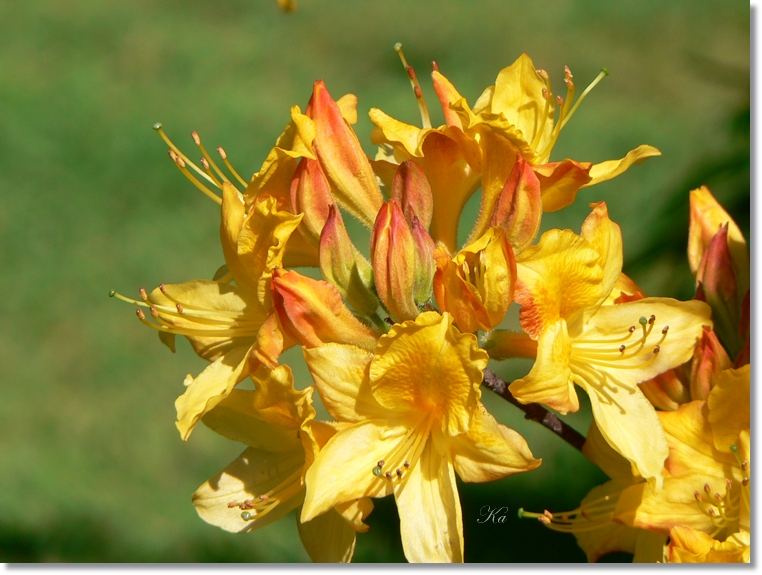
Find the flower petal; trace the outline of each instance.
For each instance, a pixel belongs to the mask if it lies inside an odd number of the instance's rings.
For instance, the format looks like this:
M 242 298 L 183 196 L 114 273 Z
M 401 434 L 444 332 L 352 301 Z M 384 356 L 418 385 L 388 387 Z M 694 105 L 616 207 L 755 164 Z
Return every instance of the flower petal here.
M 297 521 L 299 535 L 304 548 L 314 563 L 350 563 L 354 551 L 356 540 L 356 532 L 335 509 L 331 509 L 326 512 L 305 523 Z
M 707 401 L 709 411 L 708 420 L 711 426 L 714 445 L 718 451 L 729 452 L 732 445 L 737 445 L 739 435 L 742 431 L 750 429 L 750 365 L 748 364 L 739 369 L 729 369 L 721 371 Z
M 615 160 L 605 161 L 598 164 L 594 164 L 590 170 L 591 181 L 582 187 L 589 187 L 614 178 L 627 170 L 631 165 L 643 162 L 650 157 L 660 156 L 661 152 L 653 146 L 647 145 L 640 145 L 639 147 L 627 153 L 625 157 L 619 160 Z
M 497 422 L 481 403 L 477 407 L 471 426 L 467 433 L 448 438 L 440 437 L 443 444 L 442 450 L 446 449 L 457 473 L 464 482 L 484 482 L 496 480 L 516 473 L 533 469 L 539 466 L 542 461 L 534 458 L 524 438 L 515 431 Z
M 463 562 L 463 535 L 462 514 L 453 467 L 449 459 L 434 450 L 432 441 L 428 441 L 418 462 L 412 466 L 401 487 L 395 493 L 400 521 L 400 529 L 404 552 L 409 562 Z
M 193 495 L 193 503 L 200 517 L 209 523 L 231 532 L 245 532 L 260 528 L 275 521 L 300 505 L 303 499 L 304 491 L 300 484 L 299 478 L 304 460 L 302 448 L 295 452 L 275 453 L 248 448 L 235 460 L 223 470 L 199 487 Z M 241 515 L 243 507 L 238 506 L 248 500 L 257 503 L 260 507 L 249 511 L 254 519 L 247 521 L 243 520 Z M 266 503 L 267 512 L 263 513 L 263 504 Z M 265 501 L 259 498 L 263 495 L 267 497 Z

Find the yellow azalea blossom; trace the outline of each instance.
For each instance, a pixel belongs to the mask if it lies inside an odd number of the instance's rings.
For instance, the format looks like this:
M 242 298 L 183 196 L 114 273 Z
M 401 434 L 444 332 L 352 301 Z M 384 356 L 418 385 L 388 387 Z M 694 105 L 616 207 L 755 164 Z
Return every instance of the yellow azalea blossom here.
M 248 445 L 247 449 L 227 467 L 202 485 L 193 495 L 193 502 L 199 515 L 207 522 L 232 532 L 244 532 L 258 529 L 275 521 L 303 503 L 305 489 L 302 478 L 318 450 L 336 431 L 333 425 L 315 420 L 315 411 L 312 405 L 312 386 L 300 392 L 294 389 L 291 370 L 286 366 L 280 366 L 273 370 L 263 368 L 254 375 L 256 391 L 235 389 L 202 419 L 205 424 L 225 437 Z M 337 506 L 311 521 L 303 523 L 297 518 L 300 536 L 309 556 L 316 562 L 349 562 L 354 551 L 356 531 L 365 532 L 368 527 L 361 521 L 372 511 L 372 501 L 366 499 Z
M 176 400 L 177 426 L 183 438 L 187 440 L 198 420 L 228 395 L 236 385 L 262 364 L 274 367 L 283 348 L 289 345 L 280 330 L 273 310 L 270 289 L 273 268 L 281 265 L 287 241 L 301 221 L 301 217 L 276 209 L 276 200 L 271 197 L 260 201 L 246 214 L 242 198 L 232 185 L 223 184 L 221 239 L 228 272 L 217 280 L 200 280 L 179 284 L 162 285 L 149 294 L 141 290 L 142 301 L 123 299 L 139 305 L 138 315 L 143 322 L 158 331 L 163 341 L 174 349 L 174 335 L 184 335 L 199 355 L 212 363 L 198 376 L 186 378 L 187 390 Z M 154 321 L 149 321 L 141 308 L 148 308 Z
M 535 68 L 528 55 L 524 54 L 499 73 L 495 85 L 487 88 L 477 101 L 472 110 L 454 86 L 435 68 L 432 79 L 445 116 L 446 125 L 433 129 L 424 105 L 422 111 L 423 129 L 403 123 L 374 108 L 369 113 L 375 126 L 371 141 L 383 147 L 377 159 L 382 163 L 412 159 L 420 164 L 429 178 L 434 196 L 434 219 L 432 223 L 432 236 L 454 252 L 458 219 L 466 200 L 482 185 L 481 210 L 469 238 L 469 243 L 483 234 L 490 225 L 494 207 L 517 161 L 522 158 L 530 164 L 538 177 L 544 211 L 555 211 L 571 204 L 580 188 L 594 185 L 616 177 L 632 165 L 661 154 L 655 147 L 643 145 L 629 152 L 624 158 L 595 164 L 568 160 L 549 164 L 550 154 L 560 132 L 590 89 L 604 76 L 603 72 L 573 104 L 575 89 L 571 74 L 567 67 L 564 81 L 568 89 L 566 101 L 553 95 L 547 73 Z M 422 100 L 414 71 L 404 62 L 414 82 L 418 99 Z M 531 210 L 537 225 L 529 227 L 537 229 L 541 212 Z
M 537 343 L 536 361 L 529 374 L 511 384 L 510 391 L 522 403 L 541 403 L 563 413 L 578 410 L 579 404 L 574 384 L 581 386 L 590 397 L 595 420 L 608 443 L 629 461 L 640 475 L 660 485 L 663 463 L 668 453 L 667 442 L 654 409 L 637 385 L 690 359 L 704 325 L 711 325 L 709 307 L 701 301 L 681 302 L 665 298 L 646 298 L 622 304 L 603 305 L 618 280 L 621 270 L 621 231 L 608 217 L 605 204 L 598 204 L 583 225 L 581 237 L 568 230 L 552 230 L 544 234 L 537 245 L 527 249 L 517 258 L 518 281 L 515 300 L 523 306 L 520 315 L 521 326 Z
M 701 531 L 720 541 L 724 541 L 732 535 L 749 529 L 750 486 L 749 482 L 750 448 L 750 396 L 749 377 L 750 369 L 747 364 L 744 368 L 723 370 L 706 402 L 698 400 L 682 405 L 678 410 L 659 413 L 669 444 L 669 455 L 665 467 L 664 488 L 659 491 L 646 484 L 629 487 L 622 493 L 616 509 L 617 520 L 628 525 L 669 533 L 672 528 L 679 526 Z
M 478 348 L 475 336 L 458 332 L 449 313 L 424 312 L 414 320 L 394 325 L 372 352 L 352 345 L 329 344 L 303 351 L 325 406 L 336 420 L 352 424 L 338 431 L 321 450 L 306 475 L 307 490 L 301 520 L 309 521 L 339 504 L 367 496 L 380 497 L 394 493 L 399 513 L 403 548 L 410 562 L 463 562 L 463 525 L 454 472 L 467 482 L 490 481 L 539 466 L 521 435 L 496 422 L 480 403 L 480 385 L 488 359 L 487 354 Z

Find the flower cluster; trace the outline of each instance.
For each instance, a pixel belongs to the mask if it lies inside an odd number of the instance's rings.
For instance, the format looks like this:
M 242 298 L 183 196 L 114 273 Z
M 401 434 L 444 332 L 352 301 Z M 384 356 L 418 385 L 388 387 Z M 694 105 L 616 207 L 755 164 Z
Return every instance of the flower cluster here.
M 187 376 L 185 392 L 176 400 L 177 427 L 185 440 L 200 421 L 223 436 L 248 445 L 242 455 L 195 491 L 192 501 L 203 519 L 231 532 L 257 529 L 296 509 L 301 541 L 314 561 L 349 561 L 375 497 L 395 496 L 405 556 L 413 562 L 463 561 L 462 516 L 455 475 L 467 482 L 487 482 L 540 466 L 521 435 L 496 421 L 479 399 L 489 359 L 534 358 L 532 370 L 508 388 L 518 403 L 543 405 L 564 414 L 580 409 L 575 384 L 590 396 L 595 422 L 585 452 L 611 463 L 614 487 L 604 485 L 606 516 L 595 502 L 596 529 L 670 534 L 669 558 L 681 558 L 698 548 L 708 557 L 748 538 L 748 367 L 734 370 L 723 346 L 748 364 L 748 262 L 743 260 L 743 239 L 732 221 L 715 233 L 723 213 L 707 191 L 696 192 L 689 255 L 701 289 L 693 302 L 646 296 L 622 271 L 622 237 L 604 202 L 594 203 L 579 232 L 552 229 L 538 237 L 543 213 L 570 206 L 580 190 L 612 178 L 660 151 L 644 144 L 615 161 L 549 160 L 560 133 L 590 89 L 607 74 L 604 70 L 578 98 L 571 71 L 565 69 L 566 98 L 552 93 L 549 75 L 522 54 L 471 106 L 434 64 L 432 81 L 446 124 L 433 128 L 418 79 L 397 46 L 420 108 L 422 127 L 405 124 L 374 108 L 370 112 L 377 155 L 369 159 L 352 127 L 357 121 L 357 98 L 350 94 L 335 100 L 319 80 L 304 111 L 293 105 L 290 121 L 258 171 L 247 182 L 219 149 L 225 172 L 192 133 L 203 159 L 196 165 L 156 126 L 179 170 L 222 207 L 220 233 L 225 263 L 213 278 L 140 291 L 139 301 L 113 294 L 138 306 L 136 315 L 174 351 L 175 335 L 182 335 L 209 365 L 197 377 Z M 665 515 L 674 496 L 697 476 L 712 475 L 707 495 L 695 497 L 696 520 L 678 524 Z M 301 346 L 314 385 L 295 386 L 291 369 L 278 361 L 284 349 Z M 464 204 L 481 189 L 480 210 L 464 245 L 457 245 Z M 370 230 L 370 245 L 355 245 L 343 222 L 349 215 Z M 499 329 L 512 302 L 520 306 L 520 332 Z M 567 527 L 588 514 L 541 515 L 548 524 Z M 738 409 L 743 377 L 746 382 L 746 424 L 728 410 Z M 312 402 L 316 392 L 333 420 L 318 421 Z M 702 461 L 683 452 L 701 440 Z M 727 475 L 727 489 L 710 501 Z M 292 268 L 317 268 L 310 276 Z M 692 360 L 694 369 L 686 376 L 683 365 Z M 254 390 L 237 386 L 250 378 Z

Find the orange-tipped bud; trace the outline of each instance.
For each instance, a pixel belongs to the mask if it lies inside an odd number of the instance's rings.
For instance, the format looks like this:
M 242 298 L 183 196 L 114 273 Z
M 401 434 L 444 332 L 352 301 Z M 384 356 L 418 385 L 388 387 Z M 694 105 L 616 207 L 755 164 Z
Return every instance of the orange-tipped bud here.
M 337 201 L 345 209 L 368 227 L 372 227 L 375 217 L 383 202 L 382 196 L 369 160 L 365 154 L 354 131 L 344 118 L 340 108 L 328 92 L 323 81 L 316 81 L 313 87 L 313 93 L 305 113 L 315 122 L 316 136 L 312 143 L 324 172 L 331 184 Z
M 320 237 L 319 258 L 322 276 L 336 286 L 343 297 L 359 314 L 368 315 L 375 313 L 378 307 L 378 301 L 372 291 L 373 279 L 372 269 L 370 265 L 354 246 L 345 228 L 341 214 L 337 206 L 332 204 L 329 208 L 329 213 Z
M 718 336 L 728 351 L 733 355 L 737 354 L 744 345 L 739 332 L 739 324 L 741 317 L 741 303 L 737 298 L 737 280 L 728 244 L 728 223 L 720 226 L 719 230 L 709 243 L 696 271 L 696 277 L 701 287 L 699 291 L 699 297 L 708 303 L 712 309 L 712 314 L 715 330 Z
M 377 293 L 393 318 L 399 322 L 414 319 L 419 313 L 414 299 L 416 252 L 415 242 L 400 205 L 394 200 L 389 200 L 379 211 L 371 236 L 371 256 Z
M 728 247 L 736 274 L 740 301 L 749 287 L 749 255 L 745 240 L 738 227 L 729 215 L 715 199 L 708 188 L 704 186 L 690 192 L 690 220 L 688 250 L 688 258 L 691 269 L 698 282 L 698 269 L 712 240 L 723 223 L 728 225 Z
M 371 329 L 357 320 L 343 302 L 340 294 L 336 287 L 325 281 L 315 280 L 292 271 L 285 271 L 277 267 L 272 273 L 272 299 L 281 327 L 285 333 L 300 344 L 309 348 L 329 343 L 340 343 L 351 344 L 368 349 L 373 349 L 377 342 L 377 334 Z
M 696 400 L 706 400 L 711 390 L 714 377 L 722 370 L 733 367 L 730 359 L 711 328 L 704 327 L 702 336 L 695 350 L 691 366 L 691 399 Z
M 499 226 L 506 230 L 507 237 L 516 253 L 520 253 L 533 241 L 539 230 L 542 213 L 542 201 L 540 183 L 531 166 L 523 157 L 518 156 L 516 161 L 509 177 L 499 196 L 494 209 L 491 222 L 492 226 Z
M 294 214 L 305 213 L 300 230 L 305 239 L 314 245 L 318 243 L 321 232 L 328 216 L 328 208 L 333 202 L 330 185 L 317 160 L 302 158 L 294 174 L 290 189 L 292 209 Z
M 516 266 L 514 254 L 503 229 L 499 227 L 492 227 L 476 241 L 458 252 L 453 259 L 449 259 L 443 249 L 438 249 L 436 258 L 437 268 L 434 279 L 434 292 L 440 309 L 453 315 L 460 329 L 465 332 L 473 332 L 479 329 L 490 331 L 501 322 L 513 298 L 516 275 Z
M 417 217 L 413 216 L 412 220 L 411 231 L 415 248 L 415 267 L 414 298 L 416 305 L 423 305 L 431 299 L 432 295 L 432 283 L 436 267 L 434 256 L 436 246 L 433 240 Z
M 433 212 L 433 199 L 431 187 L 422 168 L 412 161 L 408 160 L 401 163 L 397 169 L 392 184 L 391 198 L 397 201 L 401 206 L 408 224 L 412 224 L 413 218 L 417 217 L 425 230 L 429 229 Z

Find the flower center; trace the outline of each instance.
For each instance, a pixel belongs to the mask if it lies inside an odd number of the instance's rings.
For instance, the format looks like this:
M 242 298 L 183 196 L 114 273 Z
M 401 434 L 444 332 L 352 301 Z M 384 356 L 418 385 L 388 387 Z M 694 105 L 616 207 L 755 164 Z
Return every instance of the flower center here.
M 703 514 L 709 517 L 715 529 L 710 536 L 715 537 L 730 524 L 737 522 L 740 518 L 741 498 L 748 508 L 750 501 L 750 488 L 749 465 L 748 461 L 741 461 L 740 457 L 737 452 L 737 446 L 733 445 L 731 449 L 739 466 L 743 478 L 740 483 L 731 479 L 726 479 L 724 495 L 717 492 L 712 493 L 712 488 L 707 482 L 703 488 L 703 494 L 697 490 L 694 494 L 697 504 Z
M 609 338 L 581 338 L 572 340 L 572 349 L 570 357 L 570 365 L 573 381 L 579 385 L 588 384 L 605 398 L 616 404 L 611 393 L 616 393 L 621 387 L 633 394 L 636 387 L 626 385 L 612 377 L 606 370 L 612 369 L 620 370 L 643 369 L 656 360 L 669 333 L 669 325 L 657 327 L 655 314 L 648 318 L 641 316 L 638 321 L 641 330 L 633 324 L 621 336 Z M 639 338 L 634 334 L 640 331 Z

